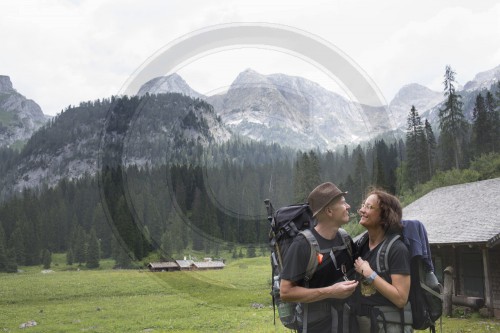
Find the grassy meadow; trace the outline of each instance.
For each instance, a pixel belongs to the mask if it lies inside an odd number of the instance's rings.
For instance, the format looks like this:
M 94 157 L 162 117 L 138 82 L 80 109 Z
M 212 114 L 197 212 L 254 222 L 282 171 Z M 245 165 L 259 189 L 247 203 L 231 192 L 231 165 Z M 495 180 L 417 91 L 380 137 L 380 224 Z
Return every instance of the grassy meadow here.
M 50 272 L 43 273 L 40 267 L 21 268 L 23 272 L 16 274 L 0 274 L 0 332 L 287 332 L 280 323 L 273 325 L 273 313 L 269 291 L 270 271 L 267 257 L 231 260 L 222 271 L 152 273 L 146 270 L 111 270 L 112 262 L 103 261 L 99 270 L 81 270 L 64 265 L 62 254 Z M 500 332 L 500 322 L 474 317 L 466 319 L 444 318 L 443 323 L 443 332 Z M 22 329 L 19 325 L 35 320 L 38 325 Z

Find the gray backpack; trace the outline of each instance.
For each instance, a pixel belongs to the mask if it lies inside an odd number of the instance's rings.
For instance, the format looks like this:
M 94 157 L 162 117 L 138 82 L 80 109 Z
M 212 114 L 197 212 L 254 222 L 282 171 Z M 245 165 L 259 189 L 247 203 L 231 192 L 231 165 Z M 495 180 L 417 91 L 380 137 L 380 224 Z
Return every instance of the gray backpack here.
M 283 325 L 288 328 L 294 330 L 301 330 L 305 333 L 307 330 L 307 320 L 308 314 L 307 307 L 299 303 L 283 302 L 280 297 L 280 284 L 281 272 L 283 268 L 283 260 L 293 240 L 299 235 L 303 235 L 311 246 L 310 256 L 306 270 L 304 279 L 306 287 L 316 271 L 318 264 L 317 254 L 328 254 L 337 268 L 337 263 L 334 252 L 338 251 L 347 250 L 352 258 L 351 239 L 345 230 L 339 229 L 344 245 L 325 250 L 320 250 L 319 245 L 311 230 L 314 226 L 314 219 L 308 204 L 301 204 L 286 206 L 274 211 L 270 200 L 265 201 L 268 215 L 268 219 L 271 225 L 269 236 L 269 243 L 271 251 L 272 284 L 271 289 L 271 293 L 273 301 L 274 317 L 274 324 L 276 321 L 276 309 L 277 307 L 279 317 Z

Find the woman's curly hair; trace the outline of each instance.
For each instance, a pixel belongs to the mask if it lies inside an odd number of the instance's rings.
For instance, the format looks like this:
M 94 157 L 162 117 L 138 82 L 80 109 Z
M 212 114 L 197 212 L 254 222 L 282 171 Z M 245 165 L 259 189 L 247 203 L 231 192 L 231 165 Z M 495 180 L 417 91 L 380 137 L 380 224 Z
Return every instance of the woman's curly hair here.
M 368 194 L 368 196 L 372 194 L 378 196 L 378 201 L 382 226 L 386 233 L 402 233 L 403 226 L 401 222 L 402 218 L 402 207 L 400 202 L 398 198 L 391 194 L 381 189 L 372 189 Z

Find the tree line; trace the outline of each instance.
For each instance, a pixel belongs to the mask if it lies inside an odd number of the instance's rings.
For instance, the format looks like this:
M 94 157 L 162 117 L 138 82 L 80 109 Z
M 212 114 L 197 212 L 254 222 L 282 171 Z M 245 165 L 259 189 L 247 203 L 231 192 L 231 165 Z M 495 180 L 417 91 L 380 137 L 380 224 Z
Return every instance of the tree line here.
M 176 258 L 191 250 L 217 255 L 222 249 L 232 251 L 243 244 L 253 253 L 256 246 L 266 246 L 269 228 L 263 199 L 271 199 L 275 207 L 305 201 L 309 192 L 322 181 L 334 181 L 341 189 L 349 191 L 347 198 L 354 212 L 361 203 L 368 187 L 373 186 L 384 188 L 397 195 L 406 196 L 444 171 L 466 169 L 485 156 L 494 156 L 487 160 L 498 164 L 500 84 L 478 94 L 475 100 L 472 123 L 466 122 L 461 98 L 454 88 L 454 72 L 447 66 L 445 77 L 445 102 L 439 110 L 438 136 L 428 120 L 423 120 L 414 106 L 408 112 L 406 138 L 382 139 L 353 147 L 345 146 L 335 151 L 321 152 L 317 150 L 295 152 L 275 144 L 268 145 L 239 138 L 217 145 L 204 146 L 191 142 L 191 150 L 196 156 L 188 162 L 159 165 L 123 166 L 118 163 L 110 163 L 93 176 L 87 174 L 77 180 L 62 180 L 57 186 L 28 189 L 0 204 L 0 271 L 16 271 L 18 265 L 37 265 L 50 263 L 50 253 L 66 253 L 68 264 L 84 265 L 90 268 L 98 267 L 100 258 L 114 258 L 118 267 L 128 267 L 133 260 L 140 260 L 153 252 L 159 252 L 164 259 Z M 16 153 L 3 149 L 0 153 L 3 158 L 0 168 L 9 169 L 16 159 Z

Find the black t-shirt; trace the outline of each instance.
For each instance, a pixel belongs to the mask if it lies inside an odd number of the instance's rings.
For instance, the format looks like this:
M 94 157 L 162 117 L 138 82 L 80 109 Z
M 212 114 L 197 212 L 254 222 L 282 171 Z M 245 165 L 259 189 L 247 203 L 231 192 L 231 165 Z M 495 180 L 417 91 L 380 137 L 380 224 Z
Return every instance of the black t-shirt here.
M 299 235 L 295 239 L 287 251 L 284 260 L 281 278 L 297 283 L 299 285 L 304 286 L 304 278 L 306 269 L 309 261 L 311 248 L 307 240 L 303 235 Z M 309 288 L 316 288 L 328 286 L 342 279 L 343 275 L 341 268 L 342 263 L 346 265 L 347 270 L 353 269 L 353 261 L 350 257 L 347 250 L 343 250 L 334 252 L 337 264 L 336 268 L 328 253 L 323 254 L 322 262 L 318 264 L 316 271 L 309 282 Z M 342 238 L 339 231 L 333 240 L 326 239 L 319 235 L 316 230 L 312 229 L 312 232 L 316 239 L 321 250 L 325 250 L 344 245 Z M 353 246 L 350 236 L 351 247 Z
M 392 284 L 391 274 L 410 275 L 410 255 L 407 247 L 400 238 L 393 243 L 393 244 L 388 253 L 388 267 L 386 272 L 384 273 L 377 272 L 380 276 L 388 282 Z M 357 291 L 357 296 L 359 297 L 361 304 L 370 305 L 389 305 L 394 306 L 394 304 L 377 291 L 373 286 L 370 291 L 374 294 L 365 297 L 361 292 L 363 286 L 361 282 Z M 371 268 L 375 271 L 377 271 L 377 253 L 382 244 L 382 243 L 370 251 L 368 241 L 358 249 L 361 257 L 369 262 Z M 371 292 L 364 292 L 365 295 L 369 294 Z
M 304 279 L 311 252 L 311 247 L 305 236 L 299 235 L 294 240 L 287 251 L 284 260 L 281 278 L 294 282 L 301 286 L 305 286 Z M 318 264 L 317 268 L 313 276 L 309 282 L 308 288 L 317 288 L 331 285 L 342 280 L 344 275 L 341 270 L 341 265 L 345 263 L 347 270 L 353 270 L 353 261 L 346 249 L 334 252 L 337 265 L 335 268 L 333 261 L 328 253 L 323 253 L 322 262 Z M 330 312 L 318 311 L 315 305 L 320 303 L 333 304 L 339 304 L 340 300 L 330 299 L 323 301 L 309 304 L 308 324 L 307 328 L 308 332 L 316 333 L 330 332 L 332 329 L 332 318 Z M 344 241 L 338 231 L 336 237 L 332 240 L 325 239 L 312 228 L 312 232 L 316 239 L 321 250 L 325 250 L 344 245 Z M 350 237 L 349 238 L 351 248 L 354 246 Z

